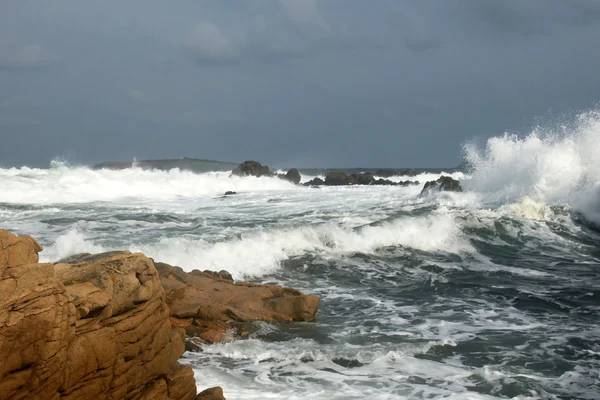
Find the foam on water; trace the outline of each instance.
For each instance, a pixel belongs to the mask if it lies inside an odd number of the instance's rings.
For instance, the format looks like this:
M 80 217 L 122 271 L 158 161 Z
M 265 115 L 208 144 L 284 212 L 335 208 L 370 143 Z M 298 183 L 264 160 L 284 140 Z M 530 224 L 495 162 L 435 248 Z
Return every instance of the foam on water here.
M 228 398 L 429 399 L 556 398 L 560 397 L 597 398 L 600 348 L 598 344 L 597 236 L 571 221 L 570 209 L 600 223 L 600 116 L 588 112 L 562 131 L 537 129 L 526 137 L 507 135 L 490 139 L 484 149 L 465 148 L 474 172 L 450 174 L 462 181 L 467 193 L 430 193 L 419 197 L 422 186 L 398 187 L 325 187 L 320 190 L 295 186 L 279 179 L 229 177 L 228 173 L 195 174 L 187 171 L 95 170 L 56 163 L 49 169 L 0 169 L 0 223 L 20 233 L 32 234 L 45 246 L 41 261 L 54 261 L 74 253 L 129 249 L 186 269 L 228 270 L 236 277 L 284 283 L 322 297 L 317 322 L 275 326 L 264 324 L 251 339 L 205 347 L 203 353 L 186 353 L 185 361 L 196 367 L 199 388 L 222 384 Z M 391 180 L 434 180 L 442 174 L 422 174 L 415 177 L 392 177 Z M 226 190 L 238 191 L 238 196 L 220 198 Z
M 600 131 L 600 111 L 595 111 L 581 114 L 573 124 L 556 129 L 538 128 L 523 138 L 516 135 L 507 134 L 489 139 L 483 150 L 470 145 L 465 146 L 466 157 L 474 169 L 471 177 L 462 183 L 465 188 L 479 193 L 502 204 L 511 203 L 521 203 L 524 196 L 535 202 L 551 205 L 558 204 L 568 204 L 591 220 L 599 222 L 600 210 Z
M 0 202 L 19 204 L 87 203 L 101 201 L 122 201 L 132 198 L 153 201 L 163 201 L 181 198 L 215 197 L 223 194 L 227 191 L 247 192 L 282 191 L 300 189 L 285 180 L 274 178 L 262 178 L 230 176 L 229 172 L 216 172 L 201 174 L 176 169 L 165 171 L 134 168 L 119 170 L 95 170 L 85 167 L 70 167 L 61 163 L 49 169 L 20 168 L 0 169 Z
M 283 260 L 310 253 L 326 258 L 338 258 L 348 254 L 361 253 L 371 254 L 379 249 L 390 246 L 398 246 L 426 251 L 456 253 L 473 251 L 467 239 L 463 237 L 453 217 L 443 213 L 414 218 L 403 218 L 377 225 L 353 229 L 332 224 L 284 229 L 258 229 L 217 243 L 200 238 L 176 237 L 163 238 L 153 243 L 129 243 L 124 246 L 134 251 L 141 251 L 157 260 L 165 261 L 182 267 L 187 270 L 198 269 L 227 270 L 236 278 L 259 276 L 276 271 Z M 58 237 L 41 255 L 44 260 L 53 261 L 78 252 L 100 252 L 106 249 L 86 239 L 83 234 L 75 228 Z

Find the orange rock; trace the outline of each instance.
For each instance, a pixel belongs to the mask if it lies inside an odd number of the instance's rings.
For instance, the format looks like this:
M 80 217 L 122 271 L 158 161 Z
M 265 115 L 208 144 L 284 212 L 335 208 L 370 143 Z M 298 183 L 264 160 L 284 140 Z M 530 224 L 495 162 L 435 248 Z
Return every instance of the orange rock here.
M 37 252 L 42 248 L 30 237 L 17 237 L 5 231 L 0 231 L 0 399 L 99 399 L 124 399 L 193 400 L 196 396 L 196 385 L 191 367 L 177 364 L 177 360 L 184 351 L 186 334 L 182 328 L 172 327 L 163 289 L 153 262 L 143 255 L 123 252 L 76 264 L 36 264 Z
M 197 336 L 211 343 L 231 340 L 231 332 L 243 336 L 251 331 L 250 323 L 254 321 L 279 322 L 302 321 L 314 321 L 320 300 L 318 296 L 306 295 L 297 290 L 273 285 L 259 285 L 247 283 L 236 283 L 222 277 L 227 276 L 223 271 L 219 273 L 203 272 L 196 270 L 186 274 L 181 268 L 162 263 L 155 263 L 156 267 L 159 272 L 161 282 L 166 294 L 172 320 L 180 320 L 179 326 L 185 326 L 189 336 Z
M 198 394 L 195 400 L 226 400 L 223 394 L 223 391 L 221 387 L 214 387 L 205 390 Z
M 17 236 L 6 230 L 0 228 L 0 267 L 6 266 L 11 267 L 28 264 L 38 263 L 39 258 L 37 253 L 43 250 L 39 243 L 29 236 Z

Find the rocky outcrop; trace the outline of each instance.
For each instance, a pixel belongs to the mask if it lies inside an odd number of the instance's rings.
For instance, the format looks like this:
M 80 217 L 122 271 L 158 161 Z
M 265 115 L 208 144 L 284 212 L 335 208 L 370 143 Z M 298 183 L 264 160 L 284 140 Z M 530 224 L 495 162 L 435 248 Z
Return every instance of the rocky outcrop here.
M 324 181 L 320 178 L 317 177 L 310 181 L 305 183 L 306 186 L 318 186 L 322 185 L 329 186 L 369 185 L 403 186 L 406 186 L 419 184 L 419 182 L 408 181 L 394 182 L 383 178 L 376 179 L 374 175 L 370 173 L 359 173 L 347 174 L 343 172 L 335 171 L 327 174 Z
M 37 263 L 39 259 L 38 254 L 42 249 L 38 242 L 29 236 L 17 236 L 5 230 L 0 229 L 0 267 L 5 266 L 12 267 L 20 265 Z
M 283 179 L 287 180 L 295 184 L 299 184 L 301 180 L 301 175 L 297 168 L 291 168 L 283 177 Z
M 245 336 L 254 329 L 253 321 L 284 322 L 314 320 L 320 299 L 293 289 L 272 285 L 236 283 L 227 271 L 194 271 L 187 273 L 180 268 L 153 261 L 142 254 L 125 251 L 116 251 L 99 254 L 80 253 L 63 259 L 53 265 L 36 263 L 41 246 L 30 237 L 15 235 L 0 229 L 0 399 L 107 399 L 146 399 L 165 400 L 224 399 L 221 388 L 212 388 L 197 395 L 193 369 L 176 362 L 186 348 L 190 349 L 201 344 L 225 341 L 234 336 Z M 191 338 L 186 343 L 186 332 Z
M 223 395 L 223 391 L 221 387 L 213 387 L 215 388 L 210 388 L 203 391 L 199 394 L 198 395 L 195 400 L 226 400 Z
M 70 259 L 71 263 L 39 264 L 37 254 L 42 248 L 30 237 L 17 237 L 0 229 L 0 399 L 182 399 L 191 400 L 196 397 L 196 387 L 192 368 L 176 363 L 185 347 L 185 331 L 171 324 L 166 297 L 153 262 L 142 254 L 120 252 L 98 256 L 79 255 Z
M 320 301 L 318 296 L 306 295 L 296 290 L 273 285 L 261 285 L 246 283 L 234 283 L 225 271 L 218 273 L 195 271 L 187 273 L 180 268 L 161 263 L 155 263 L 160 275 L 160 279 L 166 294 L 173 325 L 185 327 L 188 336 L 199 338 L 199 343 L 206 342 L 212 343 L 231 340 L 232 336 L 245 336 L 254 329 L 253 321 L 279 322 L 313 321 Z
M 445 191 L 462 192 L 463 189 L 459 181 L 447 176 L 442 176 L 435 181 L 430 181 L 425 184 L 421 194 L 422 195 L 430 191 Z
M 277 177 L 286 180 L 295 184 L 299 184 L 301 180 L 301 175 L 297 168 L 290 169 L 286 174 L 278 174 L 270 169 L 267 165 L 263 165 L 256 161 L 245 161 L 236 168 L 232 170 L 232 175 L 239 176 L 269 177 Z
M 266 176 L 271 177 L 275 175 L 270 169 L 267 165 L 263 165 L 256 161 L 245 161 L 236 168 L 232 170 L 232 175 L 239 176 L 252 176 L 259 177 Z

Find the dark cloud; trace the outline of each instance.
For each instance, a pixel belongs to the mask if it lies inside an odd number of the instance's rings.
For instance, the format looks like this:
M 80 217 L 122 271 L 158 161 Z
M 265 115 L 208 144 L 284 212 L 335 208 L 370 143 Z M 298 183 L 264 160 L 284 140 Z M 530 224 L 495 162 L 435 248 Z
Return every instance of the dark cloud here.
M 191 156 L 229 160 L 256 159 L 278 165 L 445 166 L 460 163 L 461 144 L 468 139 L 501 134 L 505 131 L 526 131 L 531 124 L 598 105 L 600 98 L 600 55 L 597 50 L 600 33 L 600 0 L 449 0 L 397 1 L 327 0 L 181 1 L 174 4 L 160 0 L 83 2 L 78 0 L 22 0 L 3 4 L 0 16 L 0 165 L 27 164 L 46 166 L 52 157 L 68 155 L 76 161 L 92 163 L 107 160 Z
M 596 0 L 531 0 L 527 1 L 515 0 L 493 1 L 466 0 L 464 3 L 467 21 L 476 25 L 489 28 L 497 32 L 502 32 L 506 34 L 533 35 L 554 33 L 559 29 L 566 26 L 581 26 L 592 25 L 600 23 L 600 1 Z
M 371 42 L 365 37 L 349 33 L 340 26 L 330 24 L 322 14 L 317 0 L 282 0 L 273 2 L 271 8 L 249 17 L 241 14 L 239 23 L 232 27 L 223 27 L 212 21 L 203 20 L 196 23 L 190 28 L 189 35 L 183 52 L 198 66 L 202 66 L 236 64 L 249 61 L 256 62 L 275 62 L 316 56 L 326 52 L 349 51 L 359 48 L 377 47 L 377 43 Z
M 55 63 L 58 59 L 57 57 L 37 44 L 31 44 L 20 47 L 21 46 L 10 45 L 9 43 L 0 41 L 0 71 L 5 70 L 26 70 L 43 68 Z

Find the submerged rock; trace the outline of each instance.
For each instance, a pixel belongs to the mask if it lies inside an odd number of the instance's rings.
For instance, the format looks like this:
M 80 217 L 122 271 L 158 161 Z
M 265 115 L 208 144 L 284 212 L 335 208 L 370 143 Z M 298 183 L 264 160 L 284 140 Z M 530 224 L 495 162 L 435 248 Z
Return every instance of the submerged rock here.
M 441 191 L 445 191 L 462 192 L 463 190 L 461 185 L 459 181 L 447 176 L 442 176 L 435 181 L 430 181 L 425 184 L 421 194 L 422 195 L 427 192 L 432 190 Z
M 234 191 L 226 191 L 224 194 L 224 196 L 228 196 L 235 195 L 238 193 Z

